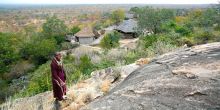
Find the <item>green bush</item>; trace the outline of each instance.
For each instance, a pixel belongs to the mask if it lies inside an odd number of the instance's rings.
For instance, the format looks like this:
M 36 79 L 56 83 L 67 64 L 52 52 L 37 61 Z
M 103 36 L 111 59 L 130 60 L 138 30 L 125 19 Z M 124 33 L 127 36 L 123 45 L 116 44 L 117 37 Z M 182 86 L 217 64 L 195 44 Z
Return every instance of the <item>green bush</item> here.
M 21 54 L 23 58 L 28 58 L 30 59 L 38 65 L 45 63 L 49 58 L 50 60 L 51 54 L 52 56 L 57 49 L 56 40 L 54 39 L 44 39 L 42 40 L 37 40 L 34 42 L 32 42 L 25 44 L 23 48 L 22 49 Z
M 190 31 L 187 27 L 183 26 L 176 26 L 175 28 L 175 32 L 180 34 L 183 35 L 189 35 L 190 33 Z
M 121 34 L 116 31 L 115 31 L 111 33 L 109 33 L 106 35 L 104 37 L 101 41 L 100 44 L 101 47 L 105 49 L 109 49 L 114 48 L 119 46 L 119 39 L 121 38 Z
M 9 71 L 10 67 L 10 65 L 14 63 L 19 59 L 19 55 L 17 50 L 18 40 L 15 35 L 11 34 L 8 34 L 0 33 L 0 75 L 1 77 L 2 73 Z
M 114 23 L 118 24 L 123 21 L 125 17 L 125 13 L 124 10 L 120 9 L 113 11 L 111 15 L 111 19 Z
M 95 64 L 95 67 L 97 70 L 102 69 L 109 67 L 115 66 L 115 61 L 104 59 L 102 60 L 101 61 L 101 62 L 97 64 Z
M 51 77 L 50 62 L 48 62 L 40 66 L 37 70 L 30 74 L 31 78 L 27 88 L 26 91 L 23 92 L 24 95 L 27 96 L 35 95 L 36 94 L 47 91 L 52 89 Z
M 73 48 L 77 46 L 77 45 L 72 44 L 69 42 L 65 42 L 61 43 L 61 49 L 64 50 L 68 50 Z
M 187 44 L 187 46 L 192 47 L 190 46 L 196 45 L 194 43 L 194 39 L 191 37 L 183 37 L 179 39 L 178 39 L 177 43 L 178 41 L 178 46 L 181 46 Z
M 157 41 L 158 36 L 156 35 L 151 35 L 150 36 L 146 36 L 142 37 L 142 39 L 141 40 L 143 41 L 143 45 L 145 48 L 149 48 L 147 47 L 152 46 L 153 43 Z
M 135 62 L 139 57 L 139 55 L 134 51 L 129 51 L 125 56 L 124 58 L 125 62 L 125 64 L 130 64 Z
M 203 32 L 196 34 L 195 33 L 193 37 L 194 37 L 195 44 L 205 44 L 206 43 L 215 41 L 216 37 L 216 36 L 209 31 L 203 31 Z
M 92 63 L 90 58 L 88 57 L 90 56 L 84 55 L 80 57 L 80 65 L 79 63 L 78 67 L 83 74 L 83 75 L 87 75 L 90 76 L 90 74 L 93 70 L 94 65 Z
M 80 31 L 81 29 L 77 26 L 73 26 L 70 30 L 73 35 Z
M 65 38 L 64 35 L 60 35 L 62 36 L 54 36 L 54 38 L 56 41 L 57 45 L 59 45 L 64 42 L 65 42 Z M 52 39 L 53 39 L 53 38 L 52 37 Z
M 74 71 L 68 76 L 68 80 L 66 80 L 70 83 L 68 84 L 76 83 L 80 80 L 82 76 L 82 72 L 80 70 L 76 70 Z
M 158 55 L 162 55 L 163 54 L 171 51 L 177 48 L 176 46 L 166 42 L 160 41 L 156 41 L 158 42 L 155 42 L 151 45 L 153 46 L 148 47 L 147 50 L 148 57 L 153 57 Z
M 51 16 L 53 17 L 48 17 L 46 22 L 43 24 L 42 29 L 43 27 L 43 32 L 44 34 L 47 38 L 57 36 L 63 36 L 64 38 L 63 34 L 64 36 L 67 32 L 67 26 L 63 23 L 65 22 L 59 19 L 55 16 Z

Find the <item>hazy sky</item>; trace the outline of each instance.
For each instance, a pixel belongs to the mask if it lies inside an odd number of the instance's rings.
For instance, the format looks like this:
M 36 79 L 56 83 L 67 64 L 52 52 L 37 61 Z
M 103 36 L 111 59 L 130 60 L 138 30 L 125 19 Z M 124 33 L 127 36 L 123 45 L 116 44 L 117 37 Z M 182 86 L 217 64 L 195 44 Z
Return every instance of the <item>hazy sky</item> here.
M 219 0 L 0 0 L 0 4 L 123 4 L 136 3 L 141 4 L 139 3 L 152 4 L 203 4 L 218 3 Z

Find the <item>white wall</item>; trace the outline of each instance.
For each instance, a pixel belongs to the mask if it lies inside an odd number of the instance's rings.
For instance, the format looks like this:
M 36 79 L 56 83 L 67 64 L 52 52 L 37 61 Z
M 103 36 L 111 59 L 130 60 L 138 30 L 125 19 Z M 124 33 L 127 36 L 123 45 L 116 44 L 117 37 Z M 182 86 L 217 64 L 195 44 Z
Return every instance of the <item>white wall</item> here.
M 91 44 L 94 40 L 94 38 L 92 37 L 80 37 L 79 39 L 79 43 L 82 44 Z

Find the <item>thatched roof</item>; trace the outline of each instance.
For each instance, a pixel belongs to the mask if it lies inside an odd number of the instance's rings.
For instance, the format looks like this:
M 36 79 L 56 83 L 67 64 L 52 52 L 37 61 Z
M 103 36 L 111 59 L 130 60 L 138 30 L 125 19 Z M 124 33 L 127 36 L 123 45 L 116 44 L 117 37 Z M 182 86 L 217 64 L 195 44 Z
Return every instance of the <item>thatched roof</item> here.
M 117 26 L 115 30 L 121 31 L 125 33 L 133 33 L 136 31 L 133 29 L 137 28 L 137 21 L 136 21 L 133 19 L 128 19 L 130 20 L 125 20 L 118 26 Z
M 75 34 L 76 37 L 93 37 L 96 35 L 93 33 L 93 29 L 91 27 L 88 27 L 84 28 L 80 31 Z

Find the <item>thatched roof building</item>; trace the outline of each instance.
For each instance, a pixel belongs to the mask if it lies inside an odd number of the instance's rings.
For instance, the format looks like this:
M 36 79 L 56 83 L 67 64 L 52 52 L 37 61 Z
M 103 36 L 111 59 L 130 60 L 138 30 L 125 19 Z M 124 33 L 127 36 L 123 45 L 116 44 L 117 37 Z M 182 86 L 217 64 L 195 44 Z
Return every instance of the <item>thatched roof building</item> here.
M 83 28 L 82 30 L 75 34 L 76 40 L 78 42 L 81 44 L 88 44 L 92 43 L 95 39 L 95 34 L 93 33 L 93 29 L 90 27 L 85 27 L 87 28 Z
M 134 33 L 135 32 L 135 28 L 137 28 L 137 21 L 136 21 L 133 19 L 128 19 L 130 20 L 125 20 L 118 26 L 117 26 L 115 30 L 122 31 L 120 32 L 127 33 Z
M 76 37 L 93 37 L 96 35 L 93 33 L 93 29 L 90 27 L 86 27 L 84 28 L 80 31 L 75 34 Z

